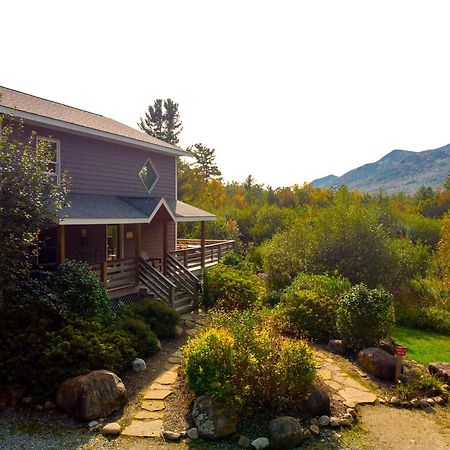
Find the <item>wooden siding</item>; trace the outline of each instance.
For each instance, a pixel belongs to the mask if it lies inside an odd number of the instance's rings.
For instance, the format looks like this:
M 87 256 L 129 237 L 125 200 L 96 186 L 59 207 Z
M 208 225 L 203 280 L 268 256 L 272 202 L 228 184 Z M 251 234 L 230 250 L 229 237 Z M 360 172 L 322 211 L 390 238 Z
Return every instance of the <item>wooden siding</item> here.
M 40 136 L 50 136 L 61 141 L 61 171 L 67 171 L 71 178 L 70 191 L 76 193 L 145 197 L 150 196 L 160 196 L 175 200 L 176 192 L 176 180 L 175 176 L 176 164 L 176 156 L 165 155 L 81 136 L 34 126 L 27 126 L 27 131 L 35 130 Z M 138 173 L 145 163 L 150 158 L 159 175 L 159 179 L 150 195 L 139 177 Z

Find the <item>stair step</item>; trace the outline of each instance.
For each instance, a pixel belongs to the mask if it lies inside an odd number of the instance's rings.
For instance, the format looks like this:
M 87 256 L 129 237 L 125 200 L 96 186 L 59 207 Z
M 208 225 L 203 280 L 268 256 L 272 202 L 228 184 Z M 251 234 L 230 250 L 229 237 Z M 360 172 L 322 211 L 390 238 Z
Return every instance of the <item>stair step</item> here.
M 185 312 L 190 312 L 194 310 L 194 306 L 191 304 L 186 303 L 186 304 L 178 306 L 174 306 L 174 309 L 180 314 L 187 313 Z

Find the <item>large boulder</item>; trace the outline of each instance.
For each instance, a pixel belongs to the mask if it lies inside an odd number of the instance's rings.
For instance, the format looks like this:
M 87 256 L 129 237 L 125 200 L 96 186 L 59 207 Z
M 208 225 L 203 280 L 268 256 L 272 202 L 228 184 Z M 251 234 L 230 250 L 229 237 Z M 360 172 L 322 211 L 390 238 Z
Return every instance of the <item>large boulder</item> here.
M 237 418 L 216 401 L 207 396 L 201 396 L 195 400 L 192 411 L 192 416 L 201 437 L 209 439 L 220 439 L 228 436 L 236 432 Z
M 120 378 L 112 372 L 104 370 L 97 370 L 84 375 L 68 379 L 59 386 L 56 399 L 57 405 L 75 419 L 87 421 L 109 416 L 112 412 L 120 409 L 126 403 L 126 389 Z
M 299 408 L 302 414 L 309 416 L 316 417 L 314 416 L 330 415 L 330 399 L 327 390 L 318 383 L 313 383 L 313 384 L 309 392 L 303 401 Z
M 434 375 L 441 379 L 446 383 L 449 384 L 450 382 L 450 364 L 445 362 L 432 362 L 434 363 L 430 363 L 428 367 L 430 374 Z
M 394 356 L 379 348 L 367 348 L 360 351 L 357 356 L 357 359 L 360 366 L 364 371 L 381 379 L 386 380 L 394 380 L 395 378 L 396 360 Z
M 302 442 L 304 438 L 304 431 L 298 420 L 289 416 L 283 416 L 272 420 L 269 424 L 269 439 L 271 448 L 276 449 L 288 449 L 299 446 Z

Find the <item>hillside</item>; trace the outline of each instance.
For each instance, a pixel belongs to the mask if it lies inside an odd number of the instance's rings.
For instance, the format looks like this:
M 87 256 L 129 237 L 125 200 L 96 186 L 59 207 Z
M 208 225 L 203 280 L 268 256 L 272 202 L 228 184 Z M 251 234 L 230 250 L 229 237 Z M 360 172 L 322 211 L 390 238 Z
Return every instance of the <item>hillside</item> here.
M 382 188 L 388 194 L 402 191 L 410 195 L 422 185 L 430 186 L 436 188 L 442 186 L 450 171 L 450 144 L 440 148 L 418 152 L 399 150 L 393 150 L 378 161 L 361 166 L 346 173 L 340 177 L 332 175 L 317 179 L 311 183 L 316 187 L 337 187 L 344 184 L 351 189 L 357 189 L 364 192 L 375 192 Z

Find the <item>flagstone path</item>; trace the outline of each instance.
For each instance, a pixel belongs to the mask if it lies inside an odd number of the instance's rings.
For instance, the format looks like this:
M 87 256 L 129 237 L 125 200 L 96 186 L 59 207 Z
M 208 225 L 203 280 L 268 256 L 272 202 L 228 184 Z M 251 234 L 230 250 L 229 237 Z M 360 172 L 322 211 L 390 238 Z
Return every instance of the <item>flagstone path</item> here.
M 334 392 L 333 399 L 340 401 L 349 408 L 353 408 L 358 405 L 369 404 L 374 404 L 378 397 L 365 386 L 356 379 L 351 377 L 338 366 L 333 358 L 321 351 L 316 351 L 316 357 L 318 364 L 318 368 L 317 373 L 328 387 Z
M 172 392 L 173 387 L 177 379 L 181 360 L 181 349 L 176 349 L 168 358 L 164 366 L 164 370 L 145 390 L 142 403 L 141 408 L 134 416 L 131 423 L 120 433 L 125 436 L 142 437 L 160 437 L 163 430 L 163 424 L 166 406 L 164 401 Z M 203 317 L 198 314 L 188 313 L 181 316 L 182 323 L 188 328 L 187 334 L 192 335 L 196 326 L 203 325 Z

